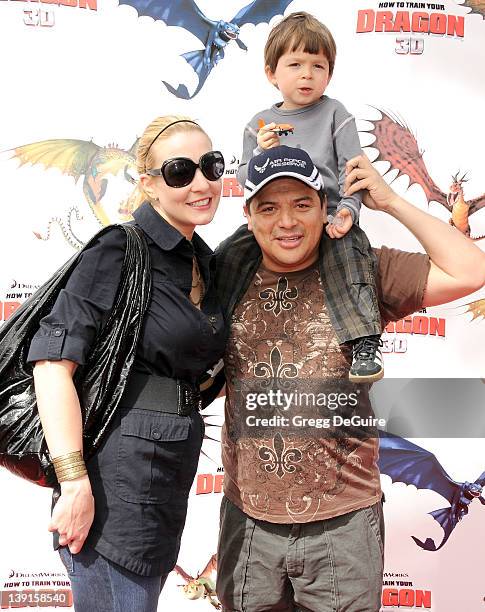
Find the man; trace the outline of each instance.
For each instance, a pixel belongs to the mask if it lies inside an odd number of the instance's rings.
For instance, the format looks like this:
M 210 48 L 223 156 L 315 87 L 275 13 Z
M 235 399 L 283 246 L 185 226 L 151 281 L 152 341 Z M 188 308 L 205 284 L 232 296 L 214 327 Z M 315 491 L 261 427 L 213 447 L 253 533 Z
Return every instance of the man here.
M 346 385 L 338 395 L 350 399 L 347 378 L 350 361 L 350 349 L 338 343 L 338 328 L 352 278 L 343 278 L 330 239 L 323 230 L 326 223 L 326 199 L 321 179 L 308 155 L 303 150 L 277 146 L 250 160 L 245 190 L 248 227 L 239 228 L 217 251 L 219 291 L 231 330 L 225 358 L 227 392 L 222 447 L 225 475 L 218 557 L 217 593 L 226 611 L 379 612 L 382 581 L 384 536 L 379 473 L 377 468 L 378 440 L 375 430 L 364 427 L 354 430 L 326 429 L 323 416 L 349 414 L 349 406 L 295 404 L 295 389 L 303 389 L 305 398 L 318 396 L 328 400 L 336 384 Z M 407 253 L 383 247 L 375 253 L 375 267 L 367 272 L 375 275 L 382 326 L 424 307 L 449 301 L 475 291 L 485 283 L 485 255 L 459 232 L 408 203 L 392 191 L 364 156 L 347 162 L 346 194 L 364 189 L 364 205 L 388 213 L 408 228 L 422 244 L 427 254 Z M 364 303 L 370 298 L 365 283 L 350 289 Z M 359 385 L 360 407 L 367 408 L 367 386 Z M 365 250 L 366 237 L 357 226 L 353 229 Z M 351 273 L 358 260 L 347 267 Z

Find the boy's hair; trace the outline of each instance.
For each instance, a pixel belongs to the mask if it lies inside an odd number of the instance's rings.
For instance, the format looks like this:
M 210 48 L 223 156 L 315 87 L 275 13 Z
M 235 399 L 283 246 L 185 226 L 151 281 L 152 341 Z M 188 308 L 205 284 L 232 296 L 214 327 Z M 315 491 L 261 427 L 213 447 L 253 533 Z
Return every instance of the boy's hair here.
M 285 53 L 289 51 L 293 52 L 302 46 L 304 51 L 311 54 L 316 54 L 323 51 L 329 63 L 329 74 L 332 75 L 336 56 L 336 46 L 334 38 L 328 28 L 311 14 L 304 11 L 292 13 L 286 17 L 271 30 L 264 51 L 264 62 L 274 74 L 279 59 Z

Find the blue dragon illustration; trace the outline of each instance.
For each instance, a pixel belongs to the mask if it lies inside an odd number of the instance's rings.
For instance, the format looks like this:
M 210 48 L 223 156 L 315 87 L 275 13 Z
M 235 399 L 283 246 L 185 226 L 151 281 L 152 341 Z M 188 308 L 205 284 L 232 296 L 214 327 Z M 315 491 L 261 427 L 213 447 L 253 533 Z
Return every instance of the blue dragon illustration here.
M 485 482 L 485 471 L 473 482 L 457 482 L 451 479 L 439 462 L 434 454 L 403 438 L 383 431 L 379 431 L 380 444 L 378 465 L 381 473 L 388 475 L 394 481 L 416 486 L 417 488 L 434 490 L 450 502 L 450 506 L 433 511 L 429 513 L 440 525 L 445 533 L 442 542 L 437 546 L 432 538 L 428 538 L 423 542 L 414 536 L 412 537 L 416 544 L 427 551 L 437 551 L 445 544 L 456 526 L 468 513 L 469 505 L 474 499 L 478 498 L 481 504 L 485 504 L 485 500 L 482 493 Z
M 191 95 L 186 85 L 180 84 L 175 88 L 164 80 L 163 83 L 170 92 L 181 99 L 191 99 L 201 90 L 208 76 L 216 64 L 224 58 L 224 49 L 231 41 L 235 41 L 239 48 L 246 51 L 248 47 L 239 39 L 240 27 L 246 24 L 256 25 L 269 22 L 271 18 L 284 12 L 293 0 L 254 0 L 244 7 L 228 22 L 223 20 L 215 21 L 206 17 L 193 0 L 124 0 L 120 0 L 120 5 L 128 5 L 134 7 L 138 12 L 138 16 L 149 16 L 156 20 L 163 20 L 167 26 L 179 26 L 194 34 L 206 47 L 202 50 L 190 51 L 182 55 L 198 75 L 199 81 L 195 90 Z

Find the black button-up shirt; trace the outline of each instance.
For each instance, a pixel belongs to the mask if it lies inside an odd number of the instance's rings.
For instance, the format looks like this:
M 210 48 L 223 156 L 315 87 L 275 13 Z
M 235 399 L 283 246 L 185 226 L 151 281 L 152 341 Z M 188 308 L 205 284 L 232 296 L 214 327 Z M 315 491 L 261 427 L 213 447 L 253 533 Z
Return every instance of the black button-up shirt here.
M 204 430 L 203 423 L 198 411 L 186 416 L 130 407 L 123 398 L 102 444 L 87 465 L 95 502 L 95 519 L 86 542 L 105 557 L 138 574 L 155 575 L 169 572 L 175 563 L 185 520 L 188 494 L 195 474 Z M 146 202 L 134 214 L 134 222 L 145 232 L 151 257 L 152 295 L 146 312 L 133 369 L 142 373 L 194 381 L 222 357 L 226 338 L 224 323 L 213 285 L 212 253 L 201 238 L 194 233 L 191 243 Z M 39 330 L 31 342 L 28 361 L 68 359 L 83 365 L 98 331 L 110 313 L 120 277 L 126 242 L 125 232 L 113 231 L 104 234 L 85 252 L 49 315 L 42 319 Z M 197 258 L 206 290 L 199 310 L 188 299 L 191 288 L 194 253 Z
M 177 230 L 163 219 L 149 204 L 145 203 L 134 213 L 135 223 L 145 232 L 151 257 L 152 295 L 147 311 L 134 365 L 136 371 L 193 381 L 218 361 L 224 350 L 224 324 L 213 287 L 212 252 L 202 239 L 195 233 L 191 243 Z M 82 255 L 81 260 L 58 299 L 50 314 L 42 319 L 39 331 L 33 339 L 27 361 L 68 359 L 83 365 L 96 334 L 110 313 L 119 281 L 126 243 L 124 232 L 114 231 L 105 234 L 88 250 Z M 188 300 L 192 282 L 192 262 L 194 254 L 197 258 L 206 290 L 200 310 Z

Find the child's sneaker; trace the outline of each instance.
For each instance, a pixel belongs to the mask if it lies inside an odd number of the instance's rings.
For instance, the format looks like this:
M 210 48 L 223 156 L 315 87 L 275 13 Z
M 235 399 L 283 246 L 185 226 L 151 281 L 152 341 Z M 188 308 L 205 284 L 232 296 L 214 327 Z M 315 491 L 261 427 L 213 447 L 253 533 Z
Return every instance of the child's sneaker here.
M 355 383 L 360 383 L 373 382 L 379 380 L 383 377 L 384 373 L 380 348 L 382 342 L 379 335 L 377 335 L 358 338 L 353 344 L 353 355 L 352 364 L 349 373 L 349 380 Z

